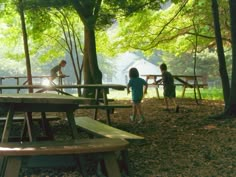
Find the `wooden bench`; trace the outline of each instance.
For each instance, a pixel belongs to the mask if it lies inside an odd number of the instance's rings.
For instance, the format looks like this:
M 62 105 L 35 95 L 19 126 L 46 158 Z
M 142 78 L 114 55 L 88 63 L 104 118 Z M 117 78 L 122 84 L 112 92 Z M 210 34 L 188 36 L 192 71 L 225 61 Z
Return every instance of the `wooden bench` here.
M 96 136 L 109 138 L 116 139 L 116 138 L 120 139 L 124 139 L 128 141 L 139 140 L 144 140 L 144 137 L 133 134 L 116 128 L 110 126 L 106 124 L 100 122 L 89 117 L 76 117 L 75 120 L 76 124 L 79 128 L 92 134 Z
M 26 161 L 30 159 L 30 157 L 40 157 L 51 158 L 48 156 L 63 155 L 68 155 L 72 156 L 76 158 L 76 155 L 96 153 L 100 154 L 105 165 L 107 176 L 112 177 L 121 177 L 120 169 L 119 168 L 116 157 L 115 152 L 120 151 L 126 150 L 129 144 L 127 141 L 119 139 L 100 138 L 96 139 L 86 139 L 76 140 L 61 142 L 54 142 L 50 141 L 44 142 L 37 142 L 15 143 L 0 143 L 0 156 L 6 157 L 6 167 L 4 173 L 4 177 L 18 177 L 21 168 L 22 160 Z M 88 176 L 85 171 L 82 170 L 82 176 L 87 177 Z M 81 165 L 81 160 L 79 164 Z
M 79 109 L 101 109 L 112 110 L 116 108 L 132 108 L 132 105 L 128 105 L 122 104 L 124 105 L 120 104 L 105 105 L 89 105 L 83 104 L 85 105 L 79 105 Z
M 56 116 L 47 116 L 48 121 L 56 121 L 62 119 L 60 117 Z M 14 117 L 13 120 L 17 122 L 23 122 L 25 118 L 26 117 L 17 116 L 19 117 Z M 31 120 L 36 121 L 41 121 L 42 118 L 40 117 L 33 117 L 33 119 Z M 5 122 L 6 121 L 6 117 L 0 117 L 0 122 Z

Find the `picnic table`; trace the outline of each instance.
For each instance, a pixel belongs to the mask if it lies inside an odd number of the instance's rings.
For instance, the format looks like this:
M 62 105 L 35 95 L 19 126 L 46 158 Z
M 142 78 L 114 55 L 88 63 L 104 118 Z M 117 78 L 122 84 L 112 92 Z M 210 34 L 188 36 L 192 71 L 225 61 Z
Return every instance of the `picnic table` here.
M 16 85 L 18 86 L 23 85 L 27 85 L 28 81 L 28 77 L 26 76 L 0 76 L 0 86 L 4 85 L 3 82 L 3 80 L 11 79 L 15 79 L 16 81 Z M 43 78 L 44 79 L 48 79 L 46 80 L 50 81 L 51 76 L 45 75 L 41 76 L 32 76 L 32 79 L 40 79 L 42 83 Z M 60 76 L 56 77 L 58 78 L 58 85 L 63 85 L 63 78 L 70 77 L 67 75 L 62 75 L 64 76 Z M 52 85 L 56 85 L 52 80 L 51 83 Z M 0 93 L 2 93 L 2 89 L 0 87 Z M 23 80 L 23 81 L 21 84 L 20 81 L 22 78 Z M 17 89 L 17 93 L 19 93 L 19 89 Z
M 207 81 L 206 76 L 200 75 L 173 75 L 173 76 L 175 83 L 176 86 L 183 86 L 182 97 L 183 98 L 185 94 L 186 88 L 190 88 L 195 89 L 196 87 L 198 95 L 200 99 L 202 99 L 201 95 L 200 88 L 206 88 L 207 86 Z M 158 75 L 148 74 L 146 75 L 141 75 L 147 78 L 146 79 L 146 80 L 149 85 L 154 85 L 156 88 L 157 97 L 160 98 L 159 91 L 158 89 L 160 85 L 163 85 L 162 80 L 162 75 Z
M 43 113 L 42 118 L 46 121 L 46 116 L 43 114 L 46 112 L 65 112 L 71 129 L 73 138 L 78 137 L 78 134 L 74 119 L 74 115 L 73 112 L 77 109 L 79 104 L 83 103 L 87 99 L 78 97 L 64 96 L 55 94 L 37 93 L 37 94 L 34 93 L 30 94 L 0 94 L 0 103 L 5 110 L 7 110 L 7 115 L 3 133 L 1 141 L 4 142 L 8 141 L 9 136 L 10 132 L 12 126 L 13 118 L 16 112 L 21 112 L 25 113 L 27 127 L 28 129 L 29 140 L 31 141 L 35 140 L 34 132 L 32 130 L 32 118 L 29 113 L 35 112 L 39 112 Z
M 118 90 L 122 91 L 126 89 L 127 85 L 117 84 L 81 84 L 79 85 L 29 85 L 0 85 L 0 90 L 7 89 L 15 89 L 19 90 L 24 89 L 37 89 L 35 92 L 55 91 L 62 94 L 72 96 L 72 95 L 66 92 L 62 91 L 62 89 L 71 88 L 82 89 L 86 88 L 93 89 L 95 90 L 95 94 L 94 98 L 87 98 L 87 104 L 79 104 L 79 109 L 94 109 L 94 119 L 97 119 L 97 114 L 99 109 L 103 109 L 107 112 L 106 113 L 107 124 L 111 124 L 110 114 L 113 113 L 114 109 L 117 108 L 130 108 L 133 106 L 130 104 L 110 104 L 111 100 L 112 102 L 114 100 L 108 99 L 109 90 L 112 89 Z
M 61 155 L 69 155 L 73 157 L 78 157 L 74 155 L 90 153 L 99 153 L 104 161 L 108 176 L 120 177 L 121 176 L 115 152 L 126 150 L 128 145 L 127 141 L 120 139 L 111 139 L 107 138 L 97 139 L 87 139 L 79 141 L 78 131 L 75 123 L 74 112 L 78 107 L 78 105 L 87 101 L 86 98 L 67 96 L 54 94 L 40 93 L 32 93 L 28 94 L 0 94 L 0 103 L 7 111 L 7 115 L 1 140 L 0 147 L 0 165 L 3 167 L 0 173 L 5 176 L 18 177 L 20 169 L 23 160 L 27 160 L 31 157 L 42 157 L 49 158 L 52 156 L 59 155 L 60 159 L 64 157 Z M 46 120 L 45 112 L 66 112 L 68 122 L 71 132 L 72 140 L 68 141 L 56 142 L 52 140 L 45 142 L 41 142 L 37 141 L 32 123 L 32 112 L 42 112 L 42 119 Z M 29 138 L 29 142 L 8 142 L 10 133 L 13 126 L 13 118 L 16 112 L 24 112 L 26 121 L 28 134 Z M 83 177 L 87 176 L 86 172 L 81 167 Z M 82 166 L 83 166 L 83 160 L 79 159 Z M 62 162 L 62 159 L 58 160 Z

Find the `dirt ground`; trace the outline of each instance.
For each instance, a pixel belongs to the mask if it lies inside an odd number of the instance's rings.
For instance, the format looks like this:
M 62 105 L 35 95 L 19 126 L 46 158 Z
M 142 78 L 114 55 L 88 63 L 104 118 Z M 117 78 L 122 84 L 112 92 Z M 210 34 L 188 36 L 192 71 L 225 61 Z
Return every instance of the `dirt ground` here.
M 180 106 L 180 112 L 175 114 L 174 109 L 169 112 L 165 111 L 164 103 L 162 99 L 150 98 L 152 99 L 145 99 L 143 103 L 143 109 L 145 117 L 145 122 L 141 124 L 128 120 L 131 113 L 131 109 L 116 109 L 111 118 L 113 126 L 126 131 L 146 137 L 144 141 L 131 143 L 128 151 L 130 164 L 134 177 L 223 177 L 236 177 L 236 119 L 215 120 L 208 117 L 221 113 L 223 109 L 223 103 L 220 101 L 211 101 L 203 100 L 198 106 L 193 99 L 177 99 Z M 22 171 L 22 176 L 70 176 L 76 177 L 80 176 L 78 172 L 73 171 L 61 172 L 60 169 L 44 169 L 40 171 L 39 169 L 30 169 Z M 63 137 L 67 132 L 65 120 L 60 122 L 52 123 L 53 128 L 59 137 Z M 92 116 L 92 110 L 78 110 L 76 114 L 81 115 Z M 99 109 L 99 120 L 105 122 L 105 111 Z M 130 102 L 126 100 L 116 102 Z M 99 175 L 91 175 L 95 177 Z

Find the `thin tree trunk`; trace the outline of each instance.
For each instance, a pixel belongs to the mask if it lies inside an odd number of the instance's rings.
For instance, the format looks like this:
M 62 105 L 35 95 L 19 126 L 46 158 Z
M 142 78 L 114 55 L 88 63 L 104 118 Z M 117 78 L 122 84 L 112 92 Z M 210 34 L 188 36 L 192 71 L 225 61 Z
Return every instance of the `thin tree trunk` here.
M 26 61 L 27 76 L 28 84 L 31 85 L 32 85 L 32 80 L 31 69 L 30 58 L 28 46 L 28 39 L 26 27 L 25 23 L 24 10 L 22 0 L 19 1 L 19 6 L 18 8 L 21 20 L 22 31 L 23 35 L 24 48 Z M 29 88 L 29 93 L 32 93 L 33 91 L 33 89 Z
M 230 94 L 229 101 L 227 105 L 227 108 L 225 112 L 227 115 L 231 115 L 235 116 L 236 114 L 236 26 L 235 22 L 236 18 L 236 1 L 234 0 L 229 0 L 230 12 L 231 29 L 232 47 L 232 70 L 231 83 Z
M 225 109 L 226 109 L 228 102 L 230 94 L 230 88 L 228 75 L 226 65 L 224 51 L 222 42 L 221 29 L 220 30 L 219 16 L 218 5 L 217 0 L 212 0 L 212 9 L 214 22 L 215 30 L 216 42 L 217 46 L 217 50 L 219 65 L 219 70 L 221 78 L 223 91 L 225 105 Z

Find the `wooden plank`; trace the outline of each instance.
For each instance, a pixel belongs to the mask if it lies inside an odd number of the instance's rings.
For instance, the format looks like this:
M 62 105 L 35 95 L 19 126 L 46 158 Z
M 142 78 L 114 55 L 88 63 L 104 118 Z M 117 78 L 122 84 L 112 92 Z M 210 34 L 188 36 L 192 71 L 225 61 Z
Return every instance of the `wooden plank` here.
M 40 93 L 30 93 L 26 94 L 0 94 L 0 103 L 39 103 L 46 103 L 51 104 L 49 103 L 56 104 L 54 103 L 61 104 L 75 104 L 84 103 L 83 101 L 87 102 L 87 98 L 81 97 L 77 97 L 61 95 L 56 94 Z
M 102 105 L 92 105 L 80 104 L 79 107 L 79 109 L 107 109 L 122 108 L 132 108 L 132 107 L 131 103 L 130 105 L 126 104 L 116 104 Z
M 10 132 L 12 125 L 13 119 L 15 111 L 14 110 L 14 104 L 10 105 L 8 114 L 7 115 L 7 119 L 5 123 L 3 132 L 1 142 L 7 142 L 8 140 L 9 134 L 10 136 Z
M 7 164 L 5 172 L 4 177 L 18 177 L 18 175 L 20 171 L 21 163 L 21 159 L 16 157 L 8 157 L 7 162 Z
M 82 84 L 80 85 L 52 85 L 48 86 L 42 85 L 0 85 L 0 88 L 3 89 L 26 89 L 30 88 L 37 89 L 54 89 L 77 88 L 82 89 L 80 88 L 85 88 L 102 89 L 108 89 L 123 90 L 127 87 L 126 85 L 114 84 Z
M 53 144 L 51 141 L 39 142 L 34 142 L 14 143 L 10 142 L 6 143 L 1 143 L 0 146 L 0 156 L 30 156 L 51 155 L 56 155 L 77 154 L 94 153 L 103 152 L 107 152 L 118 151 L 123 150 L 127 148 L 129 143 L 127 141 L 119 139 L 101 138 L 97 138 L 99 139 L 85 139 L 66 141 L 53 141 Z
M 61 118 L 57 116 L 47 116 L 47 120 L 50 121 L 54 121 L 62 119 Z M 14 115 L 13 121 L 16 122 L 20 122 L 24 121 L 25 117 L 17 116 L 16 118 Z M 33 121 L 41 121 L 42 118 L 40 117 L 33 117 Z M 6 121 L 6 117 L 0 117 L 0 122 L 2 122 Z
M 118 164 L 116 158 L 116 157 L 114 152 L 107 152 L 109 153 L 105 153 L 103 154 L 104 158 L 104 161 L 108 177 L 121 177 L 121 176 Z
M 116 128 L 110 126 L 88 117 L 76 117 L 75 119 L 76 125 L 80 128 L 93 134 L 98 135 L 103 137 L 112 138 L 116 138 L 128 140 L 143 140 L 144 138 L 144 137 L 133 134 Z

